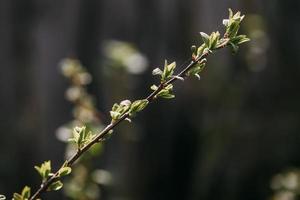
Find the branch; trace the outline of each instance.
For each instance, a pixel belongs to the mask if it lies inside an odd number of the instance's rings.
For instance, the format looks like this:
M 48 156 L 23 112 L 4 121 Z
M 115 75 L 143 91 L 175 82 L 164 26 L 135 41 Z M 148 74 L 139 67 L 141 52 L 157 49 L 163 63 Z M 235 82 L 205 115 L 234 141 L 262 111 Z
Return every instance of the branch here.
M 105 127 L 100 133 L 93 135 L 86 131 L 84 127 L 76 127 L 73 132 L 74 137 L 70 139 L 78 145 L 77 152 L 64 163 L 55 173 L 51 173 L 50 161 L 46 162 L 39 167 L 36 168 L 42 177 L 43 181 L 39 189 L 30 197 L 30 187 L 26 195 L 23 188 L 22 194 L 15 193 L 13 200 L 34 200 L 40 197 L 42 193 L 48 190 L 57 190 L 61 188 L 62 184 L 60 181 L 61 177 L 70 173 L 72 165 L 87 151 L 95 144 L 103 141 L 108 134 L 112 133 L 113 129 L 124 120 L 128 120 L 136 114 L 141 111 L 150 103 L 159 97 L 168 99 L 176 97 L 172 93 L 173 86 L 172 83 L 178 80 L 183 80 L 189 76 L 193 76 L 200 77 L 199 73 L 203 70 L 206 65 L 206 58 L 215 51 L 229 46 L 233 52 L 236 52 L 239 44 L 249 41 L 249 39 L 244 35 L 237 35 L 240 25 L 240 24 L 244 17 L 238 11 L 234 16 L 231 10 L 229 12 L 229 19 L 222 20 L 226 30 L 222 38 L 220 38 L 219 32 L 214 32 L 210 35 L 200 32 L 201 36 L 204 43 L 196 49 L 196 46 L 192 46 L 192 56 L 187 66 L 176 75 L 173 75 L 176 64 L 175 62 L 168 64 L 166 60 L 163 70 L 157 68 L 153 70 L 153 75 L 158 75 L 161 77 L 160 84 L 151 86 L 152 91 L 146 98 L 141 100 L 137 100 L 132 103 L 128 100 L 124 100 L 119 104 L 114 104 L 110 113 L 112 119 L 110 124 Z M 18 195 L 21 197 L 18 199 Z

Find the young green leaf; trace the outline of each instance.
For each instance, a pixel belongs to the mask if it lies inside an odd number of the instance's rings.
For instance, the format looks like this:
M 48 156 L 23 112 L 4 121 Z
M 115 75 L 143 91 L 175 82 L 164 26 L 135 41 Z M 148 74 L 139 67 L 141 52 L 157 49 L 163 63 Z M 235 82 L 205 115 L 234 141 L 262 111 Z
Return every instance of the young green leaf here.
M 82 146 L 83 142 L 84 138 L 85 140 L 86 134 L 86 127 L 75 127 L 74 132 L 76 132 L 77 137 L 78 135 L 77 143 L 79 148 Z
M 239 35 L 237 36 L 232 39 L 231 38 L 231 42 L 237 45 L 250 41 L 249 37 L 248 39 L 246 35 Z
M 210 36 L 203 32 L 200 32 L 200 34 L 204 43 L 206 46 L 207 47 L 209 47 L 210 40 Z
M 13 196 L 13 200 L 24 200 L 22 196 L 23 195 L 17 194 L 19 193 L 14 193 Z
M 31 195 L 31 188 L 27 186 L 25 186 L 22 191 L 22 194 L 21 194 L 24 200 L 25 199 L 29 199 Z
M 220 34 L 217 30 L 217 32 L 213 32 L 210 37 L 209 48 L 210 49 L 214 49 L 217 47 L 217 43 L 218 43 L 220 38 Z
M 149 101 L 147 99 L 143 99 L 141 100 L 137 100 L 133 102 L 131 106 L 130 111 L 129 111 L 131 115 L 135 115 L 134 114 L 141 111 L 148 105 Z
M 60 177 L 65 176 L 70 174 L 72 170 L 70 167 L 62 167 L 59 171 L 59 175 Z
M 175 98 L 175 95 L 168 93 L 161 93 L 159 96 L 166 99 L 170 99 Z
M 198 46 L 197 53 L 197 57 L 201 56 L 203 54 L 204 50 L 206 47 L 205 43 L 204 45 L 203 43 L 199 48 Z
M 53 183 L 49 186 L 48 191 L 55 191 L 59 190 L 63 187 L 63 183 L 61 181 L 57 181 Z
M 156 68 L 152 71 L 152 75 L 155 75 L 153 76 L 158 75 L 162 75 L 162 73 L 163 73 L 161 69 L 157 68 Z
M 110 111 L 111 118 L 114 120 L 116 120 L 120 118 L 121 117 L 121 113 L 114 111 Z
M 176 67 L 176 62 L 173 62 L 170 64 L 167 63 L 167 60 L 165 60 L 165 63 L 163 72 L 161 76 L 161 81 L 163 82 L 170 78 L 173 75 L 175 67 Z
M 173 86 L 174 85 L 170 84 L 168 85 L 157 94 L 156 97 L 160 97 L 168 99 L 173 98 L 176 96 L 172 94 Z
M 25 186 L 22 190 L 21 194 L 17 193 L 14 193 L 13 195 L 13 199 L 11 200 L 29 200 L 29 199 L 31 195 L 31 188 L 27 186 Z M 2 198 L 2 199 L 6 199 L 4 198 L 6 197 Z M 0 196 L 1 197 L 1 194 Z M 1 200 L 1 198 L 0 199 Z
M 192 53 L 195 54 L 196 54 L 197 50 L 196 46 L 194 45 L 192 45 L 191 48 Z
M 112 111 L 110 111 L 110 116 L 111 114 L 112 121 L 115 121 L 119 119 L 127 112 L 128 112 L 131 106 L 131 101 L 127 100 L 123 100 L 120 104 L 114 104 L 112 108 Z
M 233 16 L 233 12 L 231 8 L 227 9 L 229 10 L 229 18 L 230 20 Z
M 43 181 L 47 180 L 47 177 L 48 179 L 50 172 L 51 174 L 51 161 L 44 161 L 46 162 L 42 163 L 40 167 L 38 166 L 33 167 L 38 171 L 39 175 L 41 176 Z
M 118 109 L 119 105 L 116 103 L 115 103 L 112 108 L 112 111 L 116 111 Z
M 81 126 L 83 127 L 75 127 L 73 130 L 73 138 L 70 138 L 69 141 L 74 143 L 77 144 L 78 150 L 79 150 L 86 144 L 90 141 L 91 141 L 94 135 L 93 135 L 91 131 L 87 130 L 86 126 Z
M 110 111 L 111 118 L 114 120 L 116 120 L 120 118 L 121 117 L 121 113 L 114 111 Z
M 223 24 L 225 25 L 226 29 L 226 31 L 225 36 L 231 39 L 234 39 L 232 38 L 236 37 L 240 27 L 240 24 L 244 18 L 244 15 L 242 15 L 242 17 L 240 12 L 238 12 L 234 14 L 233 13 L 231 9 L 229 9 L 229 18 L 223 20 Z

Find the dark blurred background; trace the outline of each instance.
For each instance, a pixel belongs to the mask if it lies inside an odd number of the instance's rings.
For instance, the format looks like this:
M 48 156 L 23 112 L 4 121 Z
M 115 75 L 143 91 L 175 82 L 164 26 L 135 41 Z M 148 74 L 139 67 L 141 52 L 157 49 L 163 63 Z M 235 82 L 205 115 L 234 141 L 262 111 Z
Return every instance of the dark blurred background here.
M 222 0 L 154 0 L 150 1 L 132 0 L 63 0 L 59 1 L 45 0 L 0 0 L 0 128 L 1 132 L 0 147 L 0 192 L 10 197 L 13 192 L 20 191 L 25 184 L 37 187 L 39 183 L 39 178 L 32 167 L 50 158 L 56 168 L 63 161 L 65 144 L 56 139 L 55 132 L 58 127 L 70 119 L 72 106 L 64 98 L 64 92 L 68 84 L 59 71 L 58 64 L 64 58 L 69 56 L 79 59 L 93 76 L 93 81 L 88 90 L 96 96 L 98 107 L 106 117 L 112 104 L 126 98 L 135 99 L 148 95 L 150 85 L 159 81 L 151 76 L 151 70 L 163 64 L 164 59 L 175 60 L 180 64 L 190 57 L 190 45 L 200 43 L 199 31 L 209 32 L 222 29 L 222 19 L 228 16 L 228 7 L 242 11 L 246 16 L 241 32 L 248 34 L 252 41 L 243 46 L 235 57 L 227 50 L 222 50 L 209 58 L 208 66 L 199 81 L 193 78 L 176 84 L 176 98 L 172 100 L 160 100 L 150 106 L 135 118 L 133 124 L 124 123 L 115 130 L 115 134 L 107 143 L 103 154 L 96 163 L 113 174 L 113 184 L 104 188 L 101 199 L 122 200 L 184 199 L 189 200 L 207 199 L 212 200 L 237 200 L 268 199 L 272 193 L 270 182 L 273 175 L 291 166 L 300 167 L 300 103 L 300 41 L 299 37 L 300 23 L 299 13 L 300 1 L 294 0 Z M 122 73 L 122 79 L 116 72 L 113 78 L 106 76 L 103 72 L 103 44 L 108 40 L 119 40 L 132 43 L 147 57 L 149 66 L 146 71 L 137 75 L 133 73 Z M 45 195 L 45 199 L 66 199 L 61 193 Z M 103 117 L 104 122 L 108 122 L 108 118 Z

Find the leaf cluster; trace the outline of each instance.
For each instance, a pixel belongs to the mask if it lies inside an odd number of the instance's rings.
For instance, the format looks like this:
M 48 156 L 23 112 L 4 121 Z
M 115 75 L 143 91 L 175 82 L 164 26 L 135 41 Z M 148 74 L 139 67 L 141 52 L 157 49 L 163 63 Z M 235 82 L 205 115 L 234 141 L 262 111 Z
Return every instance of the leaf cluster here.
M 155 96 L 155 98 L 160 97 L 167 99 L 175 98 L 175 96 L 176 95 L 172 94 L 173 86 L 172 84 L 168 84 L 168 85 L 159 91 Z M 149 88 L 154 91 L 155 91 L 159 89 L 159 87 L 155 85 L 153 85 Z
M 225 38 L 228 38 L 229 42 L 228 42 L 231 48 L 233 53 L 237 53 L 239 46 L 237 45 L 247 42 L 251 40 L 245 35 L 238 35 L 238 32 L 240 28 L 240 25 L 245 16 L 246 15 L 241 15 L 241 12 L 238 12 L 234 14 L 232 10 L 230 8 L 229 10 L 229 18 L 223 20 L 223 25 L 225 26 L 226 30 L 225 34 L 224 35 Z
M 65 164 L 60 168 L 56 174 L 53 174 L 51 171 L 51 161 L 45 161 L 45 162 L 40 165 L 42 166 L 36 166 L 34 167 L 42 178 L 42 182 L 44 183 L 52 177 L 55 176 L 55 178 L 59 178 L 67 175 L 71 173 L 72 169 Z M 48 190 L 49 191 L 55 190 L 54 191 L 61 189 L 63 186 L 62 182 L 58 180 L 58 181 L 53 182 L 49 187 Z
M 112 122 L 114 122 L 120 119 L 126 114 L 127 114 L 130 116 L 135 116 L 137 112 L 143 111 L 142 110 L 148 105 L 149 101 L 146 99 L 140 99 L 142 100 L 137 100 L 133 102 L 132 102 L 129 100 L 124 100 L 119 103 L 120 104 L 115 103 L 113 106 L 111 112 L 110 110 L 111 119 L 112 117 Z M 128 118 L 126 119 L 130 121 L 130 119 Z
M 196 62 L 195 66 L 188 71 L 186 75 L 193 75 L 200 79 L 199 73 L 204 69 L 207 60 L 202 58 L 211 53 L 215 50 L 223 47 L 229 45 L 233 53 L 237 53 L 240 44 L 247 42 L 250 40 L 246 35 L 237 35 L 240 28 L 240 24 L 245 17 L 239 12 L 234 14 L 230 8 L 229 11 L 229 15 L 228 19 L 224 19 L 223 24 L 225 27 L 225 35 L 221 38 L 219 31 L 213 32 L 209 35 L 203 32 L 200 32 L 201 37 L 203 42 L 204 43 L 197 48 L 194 44 L 191 48 L 192 52 L 192 61 Z
M 69 139 L 69 141 L 74 143 L 77 144 L 78 150 L 79 150 L 85 145 L 92 140 L 94 136 L 91 131 L 87 130 L 86 126 L 81 126 L 83 127 L 75 127 L 73 130 L 73 137 Z
M 34 167 L 42 178 L 42 181 L 45 182 L 49 177 L 53 175 L 52 173 L 51 175 L 51 161 L 46 161 L 42 163 L 41 166 L 36 166 Z
M 165 60 L 164 66 L 162 71 L 160 68 L 156 68 L 152 71 L 152 75 L 156 76 L 160 76 L 160 78 L 161 86 L 153 85 L 149 88 L 154 91 L 160 90 L 159 91 L 155 96 L 155 98 L 160 97 L 168 99 L 174 98 L 175 96 L 176 95 L 172 94 L 173 86 L 172 84 L 166 84 L 168 80 L 172 79 L 170 78 L 175 78 L 183 81 L 185 79 L 182 77 L 178 76 L 174 76 L 174 71 L 176 67 L 176 62 L 173 62 L 169 64 L 167 60 Z
M 21 193 L 14 193 L 13 196 L 13 200 L 29 200 L 29 199 L 31 195 L 31 188 L 27 186 L 26 186 L 22 189 Z
M 167 60 L 165 60 L 164 67 L 162 71 L 160 68 L 155 68 L 152 72 L 153 75 L 159 75 L 161 77 L 161 81 L 162 83 L 166 81 L 171 78 L 174 73 L 174 70 L 176 66 L 176 62 L 172 62 L 171 64 L 168 64 Z

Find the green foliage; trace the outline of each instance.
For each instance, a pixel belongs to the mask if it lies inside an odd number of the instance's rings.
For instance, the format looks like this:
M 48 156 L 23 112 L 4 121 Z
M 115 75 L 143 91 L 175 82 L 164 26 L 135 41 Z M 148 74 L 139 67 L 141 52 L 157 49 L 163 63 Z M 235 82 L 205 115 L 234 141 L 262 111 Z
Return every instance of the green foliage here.
M 36 166 L 34 167 L 42 178 L 42 182 L 44 183 L 49 180 L 52 176 L 55 176 L 55 178 L 59 178 L 67 175 L 71 173 L 72 169 L 64 164 L 58 171 L 56 174 L 51 173 L 51 161 L 45 161 L 45 162 L 40 165 L 42 166 Z M 61 182 L 62 181 L 56 181 L 52 183 L 51 183 L 49 187 L 46 189 L 49 191 L 55 191 L 61 189 L 63 185 Z M 16 193 L 14 194 L 14 198 L 21 198 L 21 197 L 25 200 L 27 196 L 30 196 L 30 189 L 29 187 L 25 187 L 22 192 L 21 195 Z
M 154 91 L 158 91 L 154 98 L 160 97 L 168 99 L 174 98 L 176 96 L 172 94 L 173 86 L 172 84 L 166 84 L 167 82 L 168 81 L 173 78 L 175 79 L 182 80 L 183 82 L 184 78 L 183 77 L 174 75 L 174 71 L 176 67 L 176 62 L 173 62 L 170 64 L 169 65 L 166 59 L 165 62 L 163 70 L 159 69 L 160 68 L 155 68 L 152 72 L 153 75 L 159 75 L 161 78 L 161 85 L 159 86 L 153 85 L 149 88 Z
M 113 122 L 120 119 L 124 114 L 128 112 L 131 106 L 131 101 L 129 100 L 124 100 L 119 104 L 115 103 L 113 106 L 111 112 L 110 110 L 111 119 L 112 117 L 112 122 Z
M 160 97 L 168 99 L 174 98 L 175 96 L 176 95 L 172 94 L 173 86 L 172 84 L 168 84 L 168 85 L 159 91 L 155 96 L 155 98 Z M 153 85 L 149 88 L 154 91 L 155 91 L 159 89 L 159 87 L 155 85 Z
M 194 67 L 190 69 L 187 73 L 187 76 L 193 75 L 197 77 L 200 81 L 200 77 L 199 73 L 204 69 L 206 65 L 207 59 L 203 58 L 203 59 L 197 62 Z
M 134 116 L 136 113 L 141 111 L 148 105 L 149 101 L 147 99 L 143 99 L 141 100 L 137 100 L 132 103 L 131 102 L 130 100 L 124 100 L 119 104 L 115 103 L 113 106 L 111 112 L 110 110 L 111 119 L 112 117 L 112 122 L 114 122 L 121 119 L 125 114 L 128 114 L 130 116 Z M 127 119 L 130 121 L 128 118 Z
M 73 130 L 73 137 L 68 140 L 71 142 L 73 142 L 77 144 L 78 150 L 82 150 L 80 149 L 86 145 L 86 144 L 92 140 L 94 135 L 93 136 L 92 132 L 87 130 L 85 125 L 81 127 L 75 127 Z
M 207 50 L 212 50 L 217 48 L 217 45 L 219 41 L 220 37 L 220 33 L 218 32 L 212 32 L 210 36 L 203 32 L 200 32 L 200 34 L 205 45 L 205 48 L 209 49 Z
M 141 111 L 148 105 L 149 101 L 145 99 L 141 99 L 143 100 L 137 100 L 132 103 L 129 111 L 130 116 L 135 115 L 136 113 Z
M 213 32 L 209 35 L 203 32 L 200 32 L 201 37 L 203 42 L 204 43 L 197 48 L 195 45 L 191 46 L 192 54 L 192 59 L 196 64 L 185 74 L 188 76 L 192 75 L 200 79 L 199 73 L 203 70 L 206 64 L 206 60 L 204 57 L 213 52 L 213 51 L 228 45 L 231 49 L 233 53 L 237 52 L 240 44 L 250 41 L 250 39 L 245 35 L 237 35 L 240 28 L 240 24 L 245 16 L 238 12 L 234 14 L 230 8 L 229 10 L 229 18 L 223 20 L 223 24 L 225 27 L 225 35 L 221 38 L 219 31 Z
M 240 28 L 240 24 L 244 18 L 245 16 L 246 15 L 241 15 L 240 11 L 234 14 L 233 13 L 231 9 L 229 9 L 229 18 L 223 20 L 223 24 L 226 28 L 226 31 L 224 37 L 225 37 L 229 39 L 229 44 L 233 53 L 237 53 L 239 46 L 237 45 L 250 41 L 250 39 L 245 36 L 247 35 L 237 35 Z
M 46 162 L 42 163 L 40 167 L 38 166 L 33 167 L 37 170 L 39 174 L 42 178 L 43 182 L 47 180 L 51 174 L 51 161 L 44 161 Z
M 153 75 L 157 75 L 161 76 L 161 82 L 164 82 L 171 78 L 174 73 L 174 70 L 176 66 L 176 62 L 173 62 L 170 64 L 169 65 L 166 59 L 165 62 L 163 70 L 159 69 L 160 68 L 155 68 L 152 72 Z
M 31 188 L 27 186 L 25 186 L 20 194 L 18 193 L 14 193 L 13 196 L 13 200 L 29 200 L 29 199 L 31 195 Z
M 50 191 L 55 191 L 59 190 L 63 187 L 63 183 L 60 181 L 56 181 L 54 182 L 49 186 L 47 190 Z
M 68 175 L 72 172 L 72 169 L 69 167 L 63 167 L 59 169 L 59 177 L 62 177 Z

